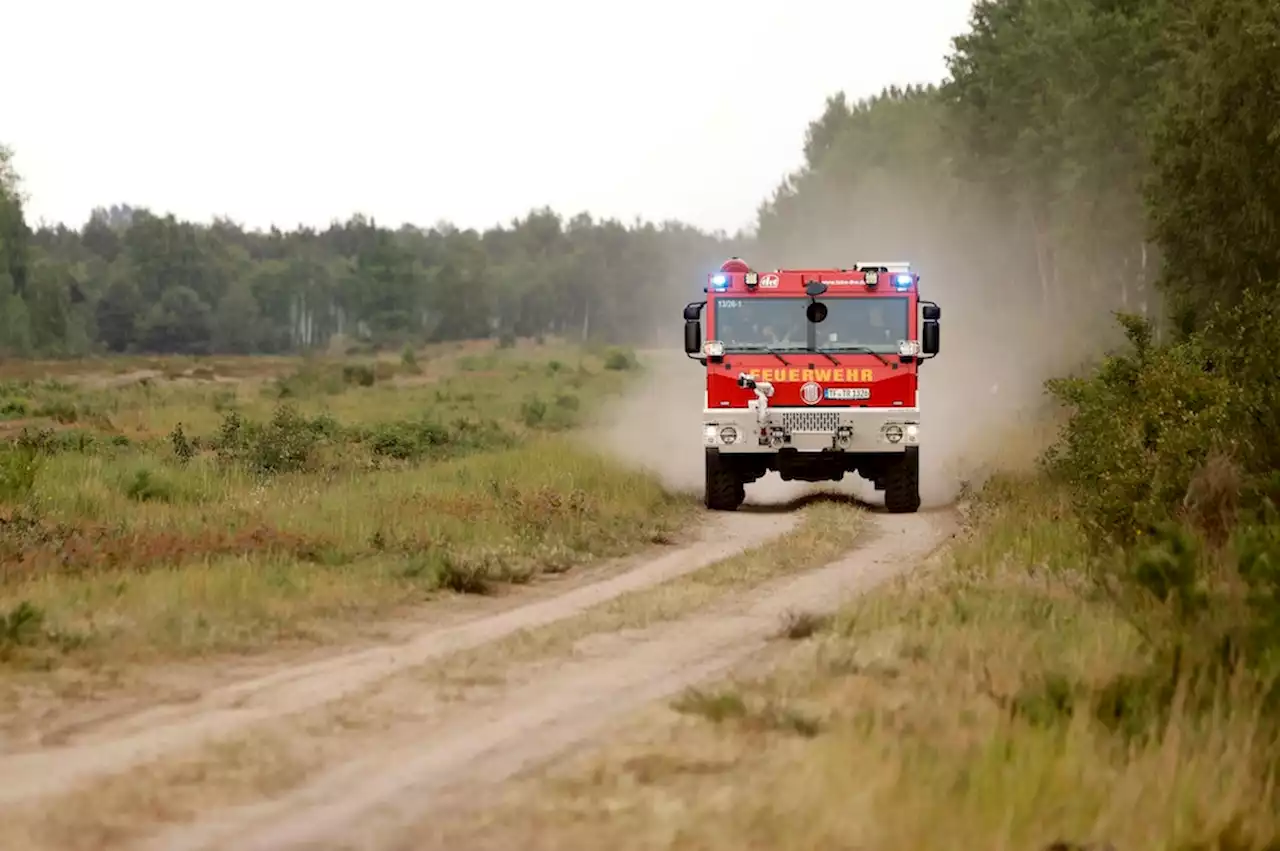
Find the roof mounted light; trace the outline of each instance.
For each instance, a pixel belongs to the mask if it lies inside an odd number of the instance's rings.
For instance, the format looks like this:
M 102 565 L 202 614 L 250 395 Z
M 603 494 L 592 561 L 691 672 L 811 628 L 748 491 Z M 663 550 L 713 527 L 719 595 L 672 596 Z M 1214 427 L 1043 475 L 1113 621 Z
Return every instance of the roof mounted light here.
M 864 275 L 866 287 L 869 289 L 873 289 L 878 285 L 879 273 L 875 271 L 866 271 Z
M 755 288 L 759 282 L 759 276 L 757 272 L 751 271 L 753 272 L 747 272 L 744 277 L 744 283 L 749 288 Z
M 894 283 L 895 289 L 899 291 L 905 291 L 910 289 L 914 282 L 914 277 L 910 274 L 899 274 L 895 276 Z
M 711 277 L 711 283 L 714 290 L 718 292 L 722 292 L 728 289 L 729 280 L 728 276 L 722 273 L 717 273 Z

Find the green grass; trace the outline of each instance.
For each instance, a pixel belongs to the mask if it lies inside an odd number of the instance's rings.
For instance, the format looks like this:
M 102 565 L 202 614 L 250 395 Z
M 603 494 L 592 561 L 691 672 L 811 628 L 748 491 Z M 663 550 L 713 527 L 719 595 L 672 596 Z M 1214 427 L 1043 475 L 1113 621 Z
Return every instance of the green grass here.
M 693 514 L 690 498 L 666 492 L 656 480 L 617 466 L 582 446 L 569 432 L 592 414 L 590 404 L 619 390 L 609 357 L 556 346 L 485 351 L 474 347 L 423 352 L 394 360 L 266 359 L 255 373 L 253 359 L 145 368 L 166 373 L 108 389 L 104 375 L 131 374 L 100 363 L 79 373 L 63 368 L 55 379 L 19 374 L 0 386 L 0 400 L 21 400 L 22 410 L 49 414 L 7 422 L 0 458 L 0 613 L 35 611 L 39 623 L 0 643 L 9 665 L 52 666 L 253 650 L 283 641 L 324 639 L 346 626 L 449 592 L 482 593 L 666 540 Z

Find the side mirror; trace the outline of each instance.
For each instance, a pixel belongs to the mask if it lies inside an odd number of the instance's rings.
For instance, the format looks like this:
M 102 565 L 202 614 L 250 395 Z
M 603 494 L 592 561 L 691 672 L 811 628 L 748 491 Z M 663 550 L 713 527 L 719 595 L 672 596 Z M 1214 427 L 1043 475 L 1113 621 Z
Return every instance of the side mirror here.
M 696 318 L 691 320 L 686 319 L 684 330 L 684 343 L 686 353 L 692 355 L 700 355 L 702 346 L 700 321 Z M 688 309 L 686 309 L 686 317 L 688 313 Z
M 686 322 L 691 321 L 699 321 L 702 309 L 706 302 L 695 302 L 686 305 L 683 311 L 683 317 Z
M 940 323 L 935 319 L 930 319 L 922 323 L 922 334 L 921 353 L 930 356 L 938 354 L 940 347 Z
M 937 322 L 941 317 L 941 310 L 939 306 L 935 304 L 930 303 L 922 305 L 922 318 L 926 321 Z

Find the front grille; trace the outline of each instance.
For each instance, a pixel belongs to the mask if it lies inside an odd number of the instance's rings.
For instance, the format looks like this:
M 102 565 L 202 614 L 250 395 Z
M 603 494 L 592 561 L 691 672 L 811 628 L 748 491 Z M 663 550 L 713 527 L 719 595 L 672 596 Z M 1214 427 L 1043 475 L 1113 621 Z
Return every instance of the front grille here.
M 836 431 L 840 423 L 840 416 L 838 412 L 813 410 L 815 411 L 785 411 L 781 413 L 781 426 L 789 432 L 832 433 Z

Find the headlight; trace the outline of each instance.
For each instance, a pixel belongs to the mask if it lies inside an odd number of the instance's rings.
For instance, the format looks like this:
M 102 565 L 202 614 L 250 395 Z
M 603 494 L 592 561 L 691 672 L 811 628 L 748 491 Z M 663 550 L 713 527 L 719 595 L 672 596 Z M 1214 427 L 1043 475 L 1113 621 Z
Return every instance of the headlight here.
M 918 437 L 919 429 L 918 425 L 913 424 L 909 424 L 906 429 L 906 434 L 909 439 L 913 440 Z
M 713 441 L 717 438 L 718 428 L 716 424 L 704 424 L 704 437 L 709 441 Z
M 731 444 L 737 441 L 738 435 L 737 429 L 731 425 L 726 425 L 719 430 L 719 437 L 722 442 L 726 444 Z

